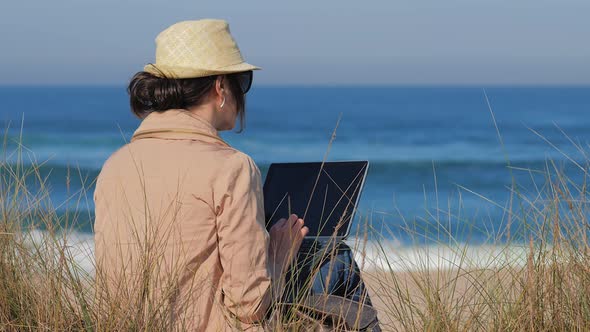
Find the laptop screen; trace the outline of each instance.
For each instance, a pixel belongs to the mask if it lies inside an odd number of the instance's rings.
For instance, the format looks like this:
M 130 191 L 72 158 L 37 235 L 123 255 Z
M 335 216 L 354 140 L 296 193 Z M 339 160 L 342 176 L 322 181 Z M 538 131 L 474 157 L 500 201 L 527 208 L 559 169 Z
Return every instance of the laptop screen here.
M 287 218 L 292 212 L 305 219 L 305 224 L 310 230 L 307 237 L 330 236 L 346 237 L 360 196 L 368 166 L 368 161 L 348 161 L 346 162 L 324 162 L 322 167 L 322 162 L 304 163 L 276 163 L 271 165 L 268 171 L 264 185 L 264 194 L 265 216 L 268 230 L 277 221 L 282 218 Z

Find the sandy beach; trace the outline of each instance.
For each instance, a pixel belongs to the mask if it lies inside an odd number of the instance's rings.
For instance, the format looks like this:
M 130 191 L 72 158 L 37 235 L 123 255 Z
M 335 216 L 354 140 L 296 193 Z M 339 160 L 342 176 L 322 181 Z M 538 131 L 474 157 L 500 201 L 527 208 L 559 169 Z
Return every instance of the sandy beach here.
M 477 329 L 479 322 L 472 321 L 482 317 L 492 307 L 499 307 L 495 304 L 490 305 L 486 302 L 494 299 L 489 291 L 494 290 L 505 295 L 504 299 L 511 299 L 511 295 L 516 295 L 519 288 L 513 281 L 518 280 L 510 277 L 515 275 L 506 271 L 482 270 L 461 271 L 463 270 L 449 270 L 409 271 L 403 272 L 369 271 L 362 274 L 367 285 L 373 304 L 378 311 L 378 316 L 384 331 L 432 330 L 441 328 L 445 330 L 461 330 L 460 326 L 469 329 Z

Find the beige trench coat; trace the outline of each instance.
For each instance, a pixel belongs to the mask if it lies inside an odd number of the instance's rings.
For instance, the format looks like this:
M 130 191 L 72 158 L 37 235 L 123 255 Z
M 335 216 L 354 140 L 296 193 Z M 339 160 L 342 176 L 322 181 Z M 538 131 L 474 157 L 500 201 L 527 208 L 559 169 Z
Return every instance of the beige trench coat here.
M 152 113 L 143 120 L 130 142 L 114 153 L 105 163 L 98 178 L 95 193 L 95 249 L 97 264 L 97 286 L 129 307 L 156 303 L 170 317 L 171 327 L 179 330 L 220 331 L 232 330 L 236 321 L 242 329 L 260 329 L 254 322 L 260 320 L 275 297 L 273 290 L 281 288 L 284 281 L 278 276 L 273 276 L 268 261 L 269 236 L 265 228 L 260 171 L 250 157 L 225 143 L 214 128 L 202 118 L 182 110 L 169 110 L 162 113 Z

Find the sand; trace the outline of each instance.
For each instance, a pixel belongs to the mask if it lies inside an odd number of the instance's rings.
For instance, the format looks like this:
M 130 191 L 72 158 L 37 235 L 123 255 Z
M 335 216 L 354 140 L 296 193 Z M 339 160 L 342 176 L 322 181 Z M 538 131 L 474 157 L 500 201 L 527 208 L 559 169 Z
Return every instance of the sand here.
M 367 286 L 373 305 L 378 311 L 378 316 L 384 331 L 403 331 L 411 329 L 424 330 L 424 321 L 419 314 L 423 314 L 427 317 L 436 317 L 436 311 L 457 313 L 455 317 L 462 321 L 470 319 L 474 312 L 482 308 L 481 304 L 487 291 L 500 283 L 506 283 L 511 278 L 501 278 L 497 271 L 491 270 L 472 270 L 468 271 L 454 270 L 428 270 L 430 271 L 395 272 L 373 271 L 364 271 L 362 276 Z M 505 284 L 501 287 L 495 287 L 497 289 L 518 291 L 513 287 Z

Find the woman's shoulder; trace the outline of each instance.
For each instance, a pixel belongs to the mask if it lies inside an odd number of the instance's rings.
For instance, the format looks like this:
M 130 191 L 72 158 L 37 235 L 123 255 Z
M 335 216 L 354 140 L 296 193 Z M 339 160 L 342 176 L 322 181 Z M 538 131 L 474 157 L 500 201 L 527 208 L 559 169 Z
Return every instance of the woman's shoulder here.
M 260 172 L 255 162 L 252 157 L 245 153 L 237 149 L 233 148 L 228 148 L 227 155 L 223 163 L 225 169 L 229 169 L 233 170 L 242 171 Z
M 183 151 L 184 158 L 188 158 L 189 162 L 201 164 L 199 165 L 210 164 L 217 165 L 218 168 L 222 169 L 226 169 L 250 167 L 256 167 L 254 160 L 246 153 L 234 147 L 227 145 L 205 143 L 205 145 L 198 141 L 184 141 L 186 150 Z
M 98 177 L 98 179 L 109 177 L 111 173 L 115 172 L 120 169 L 124 162 L 124 161 L 133 160 L 132 155 L 129 150 L 129 142 L 116 150 L 105 160 L 101 167 Z
M 148 173 L 171 173 L 175 169 L 193 168 L 198 165 L 199 172 L 195 173 L 195 176 L 209 174 L 210 176 L 219 175 L 229 176 L 244 172 L 260 176 L 260 171 L 253 159 L 247 154 L 235 148 L 228 146 L 214 146 L 210 144 L 202 144 L 186 141 L 182 142 L 178 141 L 173 142 L 169 141 L 169 144 L 157 145 L 152 144 L 141 146 L 135 142 L 127 143 L 111 154 L 101 167 L 99 178 L 108 178 L 116 176 L 120 173 L 128 173 L 139 168 Z

